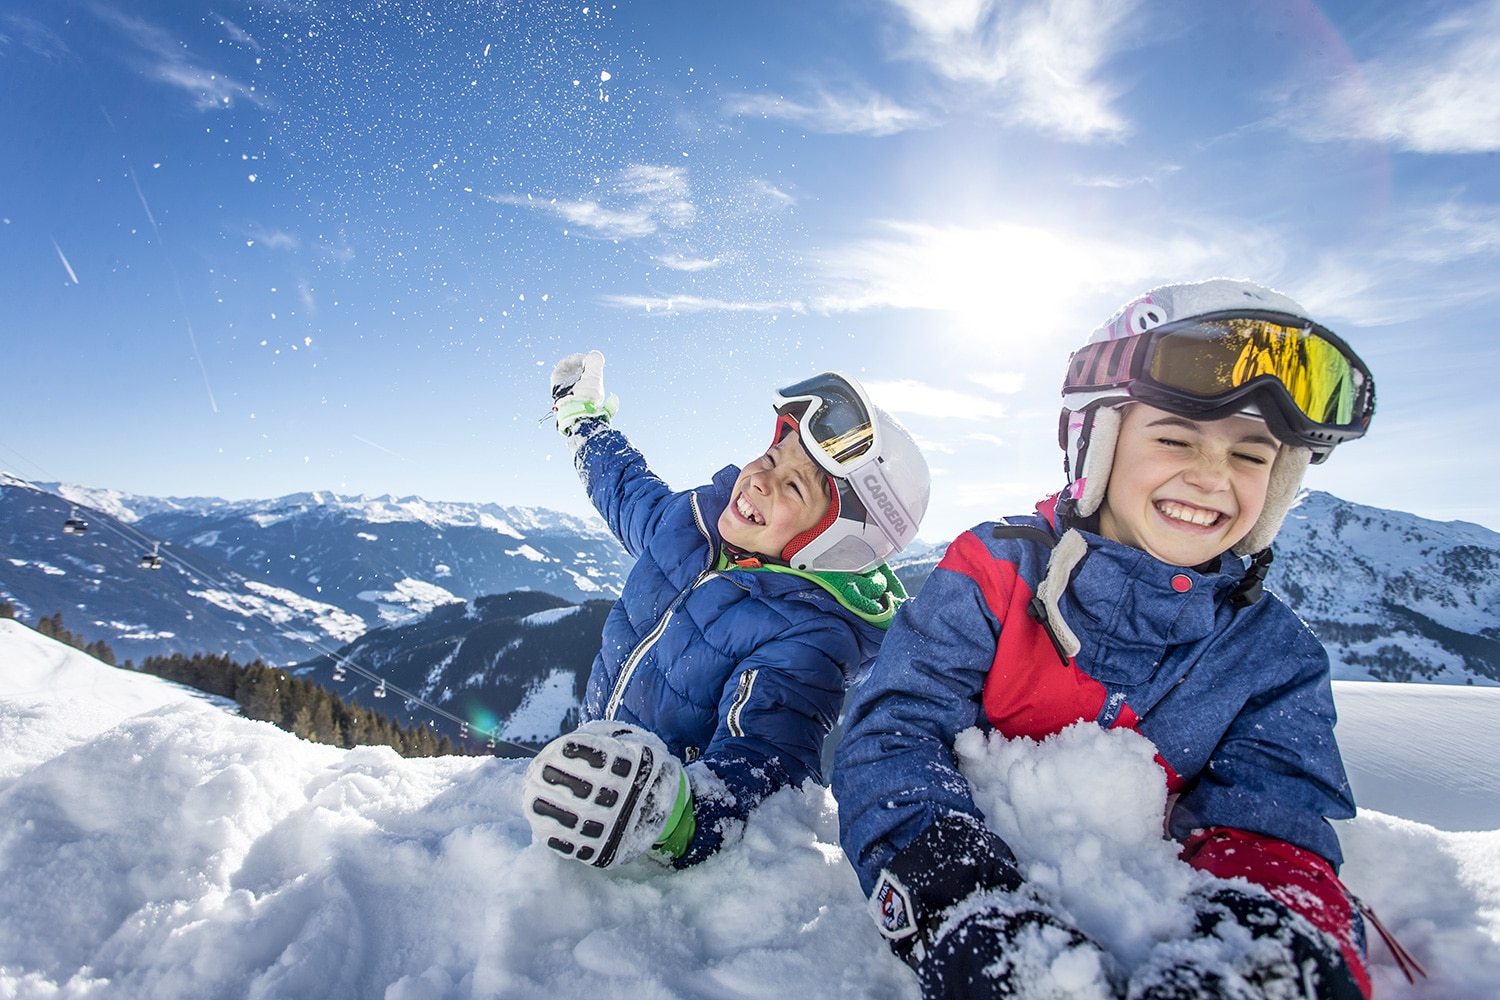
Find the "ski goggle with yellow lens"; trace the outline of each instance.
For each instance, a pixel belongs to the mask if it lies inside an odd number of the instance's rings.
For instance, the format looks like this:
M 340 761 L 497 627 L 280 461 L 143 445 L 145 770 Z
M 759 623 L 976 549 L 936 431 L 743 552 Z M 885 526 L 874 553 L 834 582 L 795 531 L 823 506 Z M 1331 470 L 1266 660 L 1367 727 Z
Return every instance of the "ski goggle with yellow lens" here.
M 839 517 L 874 523 L 898 551 L 914 539 L 918 522 L 902 505 L 881 464 L 882 444 L 879 421 L 874 418 L 874 407 L 860 384 L 835 372 L 825 372 L 776 391 L 773 405 L 783 421 L 790 417 L 806 453 L 826 473 L 850 487 L 863 509 L 842 509 Z M 783 433 L 783 422 L 778 422 L 777 437 Z
M 1321 461 L 1337 444 L 1363 436 L 1375 409 L 1374 382 L 1366 365 L 1343 341 L 1324 328 L 1301 318 L 1275 313 L 1248 312 L 1212 314 L 1163 325 L 1139 335 L 1086 345 L 1072 356 L 1063 389 L 1064 396 L 1121 389 L 1125 396 L 1185 417 L 1212 420 L 1233 414 L 1253 400 L 1272 433 L 1285 443 L 1312 449 L 1314 462 Z

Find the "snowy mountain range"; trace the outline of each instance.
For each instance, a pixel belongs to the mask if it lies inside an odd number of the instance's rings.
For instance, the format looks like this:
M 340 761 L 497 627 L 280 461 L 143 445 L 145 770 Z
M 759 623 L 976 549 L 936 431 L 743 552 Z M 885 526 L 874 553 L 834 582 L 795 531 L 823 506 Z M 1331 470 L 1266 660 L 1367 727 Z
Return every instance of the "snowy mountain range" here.
M 332 666 L 335 653 L 483 728 L 499 720 L 508 734 L 525 728 L 527 741 L 545 739 L 576 705 L 608 603 L 618 594 L 632 561 L 601 522 L 539 509 L 313 493 L 260 501 L 162 499 L 0 477 L 0 595 L 26 621 L 62 609 L 66 626 L 87 640 L 106 640 L 121 660 L 171 652 L 215 652 L 309 669 Z M 1336 679 L 1500 684 L 1500 533 L 1462 522 L 1436 522 L 1308 491 L 1290 511 L 1268 582 L 1311 626 L 1329 650 Z M 918 542 L 894 565 L 909 591 L 916 593 L 946 546 Z M 341 694 L 358 696 L 372 681 L 353 673 L 338 684 Z M 74 513 L 91 524 L 86 533 L 65 533 L 62 525 Z M 156 550 L 163 556 L 161 572 L 140 569 L 138 560 Z
M 223 652 L 245 661 L 258 657 L 279 665 L 295 664 L 348 643 L 376 626 L 408 623 L 444 605 L 511 590 L 543 591 L 573 602 L 617 596 L 632 561 L 602 522 L 542 509 L 313 493 L 262 501 L 154 498 L 67 485 L 30 483 L 0 474 L 0 596 L 29 621 L 61 609 L 67 626 L 89 640 L 102 639 L 123 659 L 175 652 Z M 154 552 L 163 558 L 160 572 L 141 572 L 140 560 Z M 83 533 L 67 533 L 63 525 L 73 514 L 89 525 Z

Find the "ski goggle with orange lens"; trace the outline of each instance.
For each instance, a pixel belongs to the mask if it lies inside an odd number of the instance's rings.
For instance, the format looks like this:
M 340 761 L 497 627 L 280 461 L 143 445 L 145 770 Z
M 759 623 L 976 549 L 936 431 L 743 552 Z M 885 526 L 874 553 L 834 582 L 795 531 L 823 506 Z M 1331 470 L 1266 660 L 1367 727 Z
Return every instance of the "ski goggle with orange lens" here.
M 1366 365 L 1339 337 L 1309 321 L 1280 313 L 1217 313 L 1165 325 L 1135 336 L 1090 344 L 1073 354 L 1063 389 L 1064 395 L 1124 388 L 1128 397 L 1189 418 L 1213 419 L 1235 413 L 1250 399 L 1256 402 L 1270 430 L 1286 443 L 1312 449 L 1317 462 L 1339 443 L 1363 436 L 1374 413 L 1374 383 Z
M 858 520 L 867 515 L 898 550 L 914 540 L 918 520 L 903 508 L 881 464 L 882 444 L 879 422 L 875 419 L 873 405 L 860 384 L 835 372 L 825 372 L 776 391 L 774 403 L 778 415 L 777 440 L 783 435 L 786 422 L 795 426 L 805 452 L 824 472 L 847 483 L 863 506 L 864 511 L 846 510 L 840 516 Z

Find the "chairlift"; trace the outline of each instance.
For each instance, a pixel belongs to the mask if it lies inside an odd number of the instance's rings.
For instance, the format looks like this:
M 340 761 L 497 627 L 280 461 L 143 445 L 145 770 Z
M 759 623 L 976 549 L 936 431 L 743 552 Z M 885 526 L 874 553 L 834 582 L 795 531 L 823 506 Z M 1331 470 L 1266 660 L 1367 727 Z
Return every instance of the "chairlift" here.
M 387 695 L 385 679 L 382 677 L 373 693 L 374 698 L 385 698 Z
M 162 568 L 162 559 L 159 553 L 159 542 L 153 544 L 153 550 L 149 553 L 143 553 L 140 560 L 140 567 L 144 569 L 159 570 Z
M 495 749 L 497 745 L 497 740 L 495 735 L 491 733 L 486 745 L 488 749 Z
M 88 527 L 87 521 L 79 517 L 75 506 L 70 511 L 69 517 L 64 521 L 63 530 L 64 534 L 84 533 Z
M 466 721 L 460 723 L 459 732 L 459 740 L 466 740 L 469 735 L 469 725 Z
M 334 665 L 332 679 L 336 682 L 341 682 L 345 680 L 346 676 L 346 667 L 343 660 L 336 660 Z

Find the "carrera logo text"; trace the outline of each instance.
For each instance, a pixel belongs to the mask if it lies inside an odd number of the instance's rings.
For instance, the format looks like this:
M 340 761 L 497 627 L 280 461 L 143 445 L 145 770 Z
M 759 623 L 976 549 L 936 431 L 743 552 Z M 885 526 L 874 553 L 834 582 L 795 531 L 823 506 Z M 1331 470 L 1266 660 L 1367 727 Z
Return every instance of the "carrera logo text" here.
M 862 479 L 863 484 L 869 491 L 870 496 L 874 503 L 878 507 L 888 523 L 898 532 L 905 533 L 908 529 L 907 522 L 899 507 L 884 488 L 880 477 L 867 473 Z

